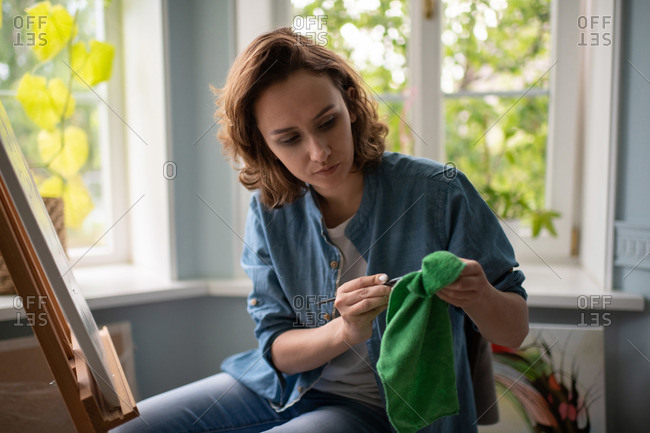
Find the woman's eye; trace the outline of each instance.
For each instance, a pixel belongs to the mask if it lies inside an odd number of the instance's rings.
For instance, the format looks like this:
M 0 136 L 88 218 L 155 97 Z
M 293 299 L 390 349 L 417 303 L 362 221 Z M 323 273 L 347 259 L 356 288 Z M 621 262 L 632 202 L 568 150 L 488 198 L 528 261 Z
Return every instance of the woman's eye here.
M 334 125 L 335 121 L 335 117 L 332 117 L 322 124 L 320 128 L 323 129 L 327 129 Z
M 297 142 L 298 137 L 297 134 L 286 139 L 281 140 L 282 143 L 289 144 L 294 143 L 296 140 Z

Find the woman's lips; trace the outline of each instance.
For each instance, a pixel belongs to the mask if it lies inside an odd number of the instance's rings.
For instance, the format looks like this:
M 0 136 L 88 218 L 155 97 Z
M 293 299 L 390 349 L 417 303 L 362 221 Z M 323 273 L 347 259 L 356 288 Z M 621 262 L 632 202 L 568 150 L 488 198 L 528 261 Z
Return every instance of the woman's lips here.
M 317 172 L 316 173 L 316 174 L 323 175 L 329 175 L 333 173 L 337 169 L 340 164 L 341 163 L 339 163 L 326 167 L 323 169 Z

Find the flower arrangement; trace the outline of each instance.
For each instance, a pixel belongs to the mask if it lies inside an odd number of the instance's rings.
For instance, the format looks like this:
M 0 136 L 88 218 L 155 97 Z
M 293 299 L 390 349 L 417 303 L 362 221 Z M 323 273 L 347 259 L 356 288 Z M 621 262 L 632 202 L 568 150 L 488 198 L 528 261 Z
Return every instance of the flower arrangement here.
M 588 433 L 592 429 L 588 407 L 597 397 L 592 398 L 587 391 L 583 393 L 578 383 L 578 372 L 573 362 L 570 373 L 554 367 L 552 346 L 538 337 L 533 343 L 515 350 L 493 344 L 495 379 L 499 393 L 504 395 L 515 407 L 531 432 L 542 433 Z

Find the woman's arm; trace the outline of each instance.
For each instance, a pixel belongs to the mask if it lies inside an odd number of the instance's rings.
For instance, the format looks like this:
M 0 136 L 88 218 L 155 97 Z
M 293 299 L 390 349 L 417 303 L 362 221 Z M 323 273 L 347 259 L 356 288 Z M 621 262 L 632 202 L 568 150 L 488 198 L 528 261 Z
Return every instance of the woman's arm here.
M 513 348 L 518 348 L 528 333 L 528 308 L 525 300 L 519 294 L 508 292 L 503 292 L 493 287 L 488 281 L 480 264 L 476 261 L 463 259 L 466 265 L 458 280 L 437 292 L 438 296 L 445 301 L 464 310 L 476 325 L 483 336 L 493 343 Z
M 335 305 L 341 316 L 318 328 L 300 329 L 293 329 L 280 334 L 274 341 L 271 347 L 272 360 L 276 368 L 286 374 L 294 374 L 314 369 L 324 364 L 347 350 L 352 346 L 368 339 L 372 334 L 372 322 L 376 316 L 386 309 L 391 288 L 382 284 L 388 279 L 383 273 L 352 280 L 338 287 Z

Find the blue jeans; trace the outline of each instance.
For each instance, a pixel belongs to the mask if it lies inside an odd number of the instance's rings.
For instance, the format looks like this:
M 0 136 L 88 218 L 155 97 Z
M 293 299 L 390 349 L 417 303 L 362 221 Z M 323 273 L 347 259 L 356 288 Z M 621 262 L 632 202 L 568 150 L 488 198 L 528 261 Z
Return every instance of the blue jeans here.
M 259 432 L 288 433 L 301 432 L 373 433 L 392 432 L 384 409 L 368 405 L 346 398 L 310 389 L 297 403 L 280 413 L 276 412 L 267 401 L 226 373 L 221 373 L 147 399 L 138 403 L 138 408 L 141 416 L 112 430 L 111 433 L 150 432 L 162 433 L 169 432 L 182 433 L 229 432 L 248 433 Z

